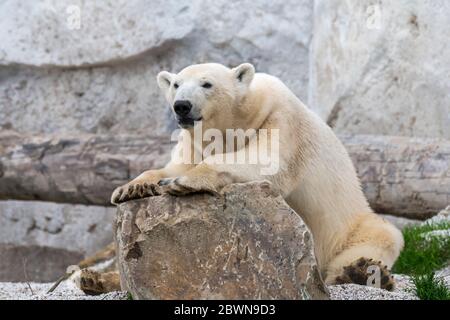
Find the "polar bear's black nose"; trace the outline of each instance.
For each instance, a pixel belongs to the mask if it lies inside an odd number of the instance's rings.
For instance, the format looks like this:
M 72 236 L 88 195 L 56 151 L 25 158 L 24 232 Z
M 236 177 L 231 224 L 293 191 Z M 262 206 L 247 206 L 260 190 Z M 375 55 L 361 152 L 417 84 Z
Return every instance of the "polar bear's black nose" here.
M 188 115 L 191 109 L 192 109 L 192 105 L 189 101 L 185 100 L 179 100 L 174 103 L 174 110 L 176 114 L 182 117 Z

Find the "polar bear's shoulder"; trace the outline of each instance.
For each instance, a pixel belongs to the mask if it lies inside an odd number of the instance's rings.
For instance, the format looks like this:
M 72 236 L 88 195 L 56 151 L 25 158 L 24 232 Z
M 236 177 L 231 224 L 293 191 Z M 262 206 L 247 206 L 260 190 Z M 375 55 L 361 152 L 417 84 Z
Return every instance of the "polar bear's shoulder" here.
M 279 84 L 284 85 L 282 81 L 278 78 L 275 76 L 270 75 L 266 73 L 255 73 L 254 79 L 253 80 L 253 84 L 260 85 L 264 85 Z
M 261 97 L 265 97 L 270 96 L 276 100 L 278 98 L 283 99 L 290 98 L 291 101 L 299 99 L 295 95 L 280 79 L 275 76 L 270 75 L 265 73 L 256 73 L 253 80 L 251 84 L 250 90 L 251 94 L 255 94 Z

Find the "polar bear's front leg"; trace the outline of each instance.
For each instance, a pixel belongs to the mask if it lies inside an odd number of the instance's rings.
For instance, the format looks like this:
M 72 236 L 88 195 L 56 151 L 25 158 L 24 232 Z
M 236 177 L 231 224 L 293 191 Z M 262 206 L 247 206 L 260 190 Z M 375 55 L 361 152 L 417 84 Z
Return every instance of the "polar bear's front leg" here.
M 260 147 L 255 139 L 250 142 L 246 147 L 241 149 L 236 152 L 228 154 L 218 154 L 208 157 L 201 163 L 177 177 L 172 178 L 162 179 L 159 183 L 162 192 L 178 196 L 184 195 L 197 192 L 204 192 L 217 193 L 225 186 L 229 184 L 234 183 L 266 180 L 272 182 L 275 188 L 282 194 L 288 194 L 290 184 L 286 182 L 286 177 L 292 177 L 293 174 L 289 175 L 284 172 L 286 167 L 279 166 L 280 161 L 278 153 L 268 154 L 265 164 L 257 163 L 235 163 L 232 161 L 227 162 L 226 159 L 247 159 L 251 158 L 258 159 L 257 154 Z M 280 170 L 266 170 L 270 168 L 268 164 L 276 163 L 275 167 Z
M 212 166 L 205 164 L 200 164 L 188 171 L 183 175 L 178 177 L 161 179 L 158 184 L 161 188 L 161 192 L 170 194 L 176 196 L 181 196 L 193 193 L 201 192 L 205 192 L 214 194 L 220 191 L 222 187 L 233 182 L 231 175 L 226 172 L 219 172 Z

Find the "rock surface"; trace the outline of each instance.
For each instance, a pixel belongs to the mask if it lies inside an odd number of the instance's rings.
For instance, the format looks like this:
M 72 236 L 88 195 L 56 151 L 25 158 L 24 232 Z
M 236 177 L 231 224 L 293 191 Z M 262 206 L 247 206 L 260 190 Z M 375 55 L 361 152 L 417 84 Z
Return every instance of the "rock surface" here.
M 258 71 L 270 73 L 280 77 L 305 101 L 307 97 L 309 66 L 309 49 L 312 26 L 313 0 L 291 0 L 280 2 L 265 0 L 231 2 L 223 0 L 208 2 L 198 0 L 192 1 L 107 0 L 99 1 L 47 0 L 43 1 L 4 1 L 0 3 L 0 77 L 0 104 L 4 112 L 0 112 L 0 129 L 14 129 L 24 132 L 33 132 L 148 133 L 168 133 L 174 128 L 168 109 L 156 83 L 156 75 L 163 70 L 176 72 L 191 64 L 212 61 L 234 66 L 246 61 L 253 63 Z M 80 19 L 79 29 L 76 22 L 78 12 Z
M 442 210 L 436 215 L 426 221 L 426 223 L 431 224 L 439 224 L 446 223 L 450 224 L 450 206 L 447 206 L 446 208 Z
M 122 286 L 136 299 L 326 299 L 328 294 L 316 264 L 311 233 L 298 215 L 278 195 L 274 194 L 268 182 L 256 183 L 236 184 L 225 187 L 219 196 L 200 194 L 187 197 L 174 197 L 167 195 L 127 202 L 119 206 L 116 227 L 116 240 L 118 248 L 118 260 Z
M 431 225 L 435 226 L 435 230 L 423 233 L 420 235 L 424 240 L 429 241 L 435 239 L 439 240 L 441 246 L 446 246 L 442 248 L 450 248 L 450 205 L 447 208 L 441 211 L 435 216 L 429 219 L 422 223 L 422 225 Z
M 76 265 L 79 261 L 83 259 L 83 255 L 78 252 L 64 249 L 55 248 L 44 246 L 13 244 L 0 244 L 0 281 L 7 281 L 16 282 L 29 281 L 42 282 L 55 281 L 60 277 L 65 274 L 68 266 L 72 265 Z
M 435 276 L 439 279 L 442 279 L 448 288 L 450 289 L 450 265 L 445 268 L 436 272 Z
M 65 273 L 67 267 L 78 263 L 86 256 L 92 254 L 110 243 L 113 237 L 112 230 L 115 209 L 96 206 L 75 205 L 28 201 L 0 201 L 0 281 L 22 281 L 45 282 L 54 281 Z
M 196 5 L 191 4 L 187 1 L 181 2 L 154 0 L 135 0 L 131 1 L 117 0 L 104 0 L 97 2 L 88 2 L 77 0 L 47 0 L 32 2 L 5 1 L 1 4 L 0 17 L 0 36 L 9 45 L 2 48 L 2 54 L 0 62 L 5 65 L 14 64 L 32 65 L 37 67 L 44 66 L 76 67 L 106 63 L 129 58 L 139 55 L 150 49 L 159 47 L 168 42 L 181 39 L 191 32 L 195 25 L 195 18 L 199 13 Z
M 420 224 L 424 221 L 414 219 L 410 219 L 391 215 L 380 214 L 381 217 L 385 219 L 391 223 L 400 230 L 402 230 L 407 227 Z
M 433 216 L 450 202 L 450 141 L 443 139 L 430 139 L 384 136 L 356 135 L 339 135 L 352 159 L 359 177 L 362 183 L 363 190 L 372 208 L 377 212 L 417 219 L 424 220 Z
M 340 1 L 315 0 L 314 36 L 311 56 L 310 107 L 314 110 L 333 127 L 336 132 L 348 133 L 450 138 L 450 43 L 447 35 L 450 28 L 450 1 L 440 0 L 426 2 L 419 0 L 380 1 L 375 0 L 363 1 L 358 0 Z

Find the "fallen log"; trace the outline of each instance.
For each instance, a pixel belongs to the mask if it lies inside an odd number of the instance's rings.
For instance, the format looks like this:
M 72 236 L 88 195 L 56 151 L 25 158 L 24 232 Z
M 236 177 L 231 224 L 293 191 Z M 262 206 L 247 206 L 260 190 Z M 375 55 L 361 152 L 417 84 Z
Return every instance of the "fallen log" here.
M 104 205 L 109 205 L 110 194 L 115 188 L 148 169 L 161 167 L 169 160 L 172 144 L 168 136 L 96 135 L 31 135 L 4 131 L 0 133 L 0 199 L 41 200 L 59 202 Z M 425 219 L 447 206 L 450 202 L 450 141 L 445 140 L 382 136 L 348 135 L 340 137 L 352 157 L 361 180 L 364 191 L 372 207 L 378 212 L 413 218 Z
M 351 136 L 340 136 L 354 163 L 364 191 L 372 208 L 379 213 L 385 213 L 415 219 L 427 219 L 446 207 L 450 202 L 450 141 L 439 139 L 430 139 L 382 136 L 353 135 Z
M 104 205 L 110 205 L 110 197 L 113 190 L 118 186 L 123 184 L 143 171 L 150 168 L 164 166 L 170 156 L 171 145 L 169 138 L 152 136 L 138 137 L 111 135 L 74 135 L 70 136 L 26 135 L 3 131 L 0 135 L 0 199 L 39 200 L 58 202 Z

